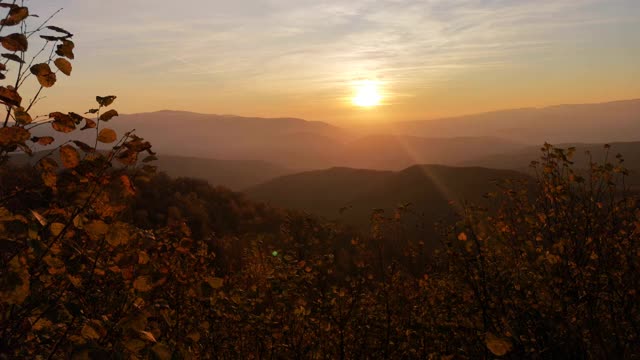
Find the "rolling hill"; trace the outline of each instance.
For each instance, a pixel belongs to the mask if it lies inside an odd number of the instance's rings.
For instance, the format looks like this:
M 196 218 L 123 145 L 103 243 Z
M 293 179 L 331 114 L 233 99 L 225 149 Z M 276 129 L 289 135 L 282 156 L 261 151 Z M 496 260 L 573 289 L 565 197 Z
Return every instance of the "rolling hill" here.
M 293 171 L 268 162 L 257 160 L 223 160 L 165 155 L 158 155 L 158 160 L 151 164 L 157 166 L 159 170 L 174 178 L 185 177 L 205 180 L 213 186 L 223 186 L 236 191 L 294 172 Z M 30 158 L 23 154 L 16 154 L 10 158 L 13 163 L 19 164 L 34 163 L 44 156 L 47 152 L 37 152 Z
M 444 138 L 392 135 L 370 135 L 345 144 L 344 149 L 343 165 L 348 167 L 375 169 L 400 170 L 416 164 L 430 164 L 453 165 L 480 155 L 486 156 L 519 150 L 524 146 L 520 144 L 502 139 L 491 137 L 460 137 Z
M 437 221 L 454 214 L 457 205 L 464 201 L 479 202 L 483 200 L 483 195 L 495 189 L 493 181 L 504 179 L 525 179 L 527 175 L 511 170 L 499 170 L 476 167 L 452 167 L 437 165 L 416 165 L 397 172 L 339 168 L 308 172 L 284 176 L 245 190 L 249 198 L 268 203 L 275 206 L 301 210 L 333 220 L 339 220 L 361 229 L 366 229 L 370 223 L 370 217 L 374 209 L 384 209 L 386 214 L 392 214 L 398 206 L 410 203 L 410 208 L 415 218 L 408 223 L 414 225 L 424 225 L 423 232 L 430 235 L 434 230 L 432 225 Z

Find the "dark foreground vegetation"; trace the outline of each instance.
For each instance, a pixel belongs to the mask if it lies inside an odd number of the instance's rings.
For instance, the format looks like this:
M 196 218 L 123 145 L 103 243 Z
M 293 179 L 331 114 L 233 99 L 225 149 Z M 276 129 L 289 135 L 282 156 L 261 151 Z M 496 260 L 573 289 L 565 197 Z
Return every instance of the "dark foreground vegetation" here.
M 32 169 L 2 167 L 2 212 L 0 222 L 2 254 L 0 350 L 8 358 L 153 358 L 436 358 L 444 357 L 467 358 L 503 356 L 509 358 L 632 358 L 637 353 L 640 315 L 638 311 L 640 214 L 636 201 L 621 185 L 624 170 L 612 164 L 595 165 L 584 178 L 573 173 L 565 151 L 546 147 L 535 189 L 520 183 L 507 183 L 490 196 L 497 212 L 467 206 L 457 225 L 442 225 L 440 238 L 403 238 L 403 207 L 394 214 L 373 213 L 371 233 L 365 235 L 298 213 L 275 209 L 245 200 L 242 195 L 196 180 L 171 178 L 132 170 L 111 170 L 91 181 L 84 181 L 104 156 L 83 159 L 72 169 L 59 173 L 54 186 L 48 173 Z M 443 242 L 436 252 L 427 252 L 435 240 Z
M 56 112 L 36 123 L 28 113 L 39 93 L 25 107 L 16 87 L 0 86 L 0 100 L 8 112 L 0 134 L 0 359 L 195 359 L 199 358 L 246 359 L 271 358 L 285 359 L 536 358 L 636 358 L 640 352 L 639 273 L 640 213 L 637 200 L 627 189 L 620 157 L 601 164 L 590 163 L 586 172 L 573 172 L 572 151 L 545 146 L 533 182 L 507 181 L 490 194 L 488 210 L 466 204 L 456 222 L 440 224 L 438 236 L 407 236 L 402 222 L 410 207 L 399 207 L 394 213 L 372 212 L 370 232 L 363 233 L 292 211 L 280 210 L 245 200 L 241 195 L 194 180 L 169 178 L 155 173 L 151 144 L 130 132 L 119 138 L 106 125 L 118 113 L 109 109 L 115 96 L 97 97 L 97 107 L 84 114 Z M 49 64 L 70 75 L 73 44 L 70 33 L 61 28 L 40 26 L 49 58 L 29 67 L 24 59 L 30 33 L 21 25 L 29 13 L 25 7 L 3 4 L 8 13 L 1 26 L 21 29 L 4 37 L 1 45 L 13 55 L 4 58 L 19 64 L 16 85 L 33 75 L 44 89 L 54 85 L 56 77 Z M 63 133 L 95 131 L 96 141 L 91 145 L 76 140 L 57 145 L 54 138 L 34 138 L 29 130 L 43 124 Z M 45 156 L 33 167 L 10 167 L 6 158 L 17 151 L 29 152 L 35 143 L 52 148 L 59 160 Z M 95 151 L 98 143 L 116 145 L 108 152 Z

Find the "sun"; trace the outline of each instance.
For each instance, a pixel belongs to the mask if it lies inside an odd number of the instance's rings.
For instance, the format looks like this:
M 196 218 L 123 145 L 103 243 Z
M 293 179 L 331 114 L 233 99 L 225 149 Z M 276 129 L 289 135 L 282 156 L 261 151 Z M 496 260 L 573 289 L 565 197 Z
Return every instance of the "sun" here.
M 379 84 L 375 81 L 367 80 L 368 81 L 363 81 L 356 84 L 354 97 L 352 99 L 352 103 L 357 106 L 362 107 L 374 107 L 380 105 L 382 98 L 379 88 Z

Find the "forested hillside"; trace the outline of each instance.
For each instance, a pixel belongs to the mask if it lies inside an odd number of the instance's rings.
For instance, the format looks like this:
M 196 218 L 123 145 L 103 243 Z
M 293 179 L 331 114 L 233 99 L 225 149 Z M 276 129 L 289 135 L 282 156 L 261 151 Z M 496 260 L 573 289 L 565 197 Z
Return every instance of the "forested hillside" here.
M 397 172 L 389 172 L 340 168 L 289 175 L 269 181 L 263 184 L 250 188 L 246 192 L 250 198 L 266 202 L 280 207 L 300 210 L 332 220 L 338 220 L 362 230 L 369 229 L 372 212 L 376 210 L 392 216 L 400 206 L 411 214 L 406 224 L 411 234 L 433 235 L 435 223 L 452 215 L 467 203 L 486 204 L 485 195 L 496 190 L 497 184 L 510 180 L 514 181 L 527 179 L 526 175 L 514 171 L 472 167 L 451 167 L 435 165 L 416 165 Z

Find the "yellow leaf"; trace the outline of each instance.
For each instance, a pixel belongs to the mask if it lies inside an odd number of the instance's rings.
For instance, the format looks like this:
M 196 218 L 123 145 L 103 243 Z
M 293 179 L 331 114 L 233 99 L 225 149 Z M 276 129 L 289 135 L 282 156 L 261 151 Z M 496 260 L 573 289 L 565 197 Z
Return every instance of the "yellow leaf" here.
M 41 176 L 43 183 L 48 187 L 55 189 L 57 184 L 57 176 L 55 172 L 47 170 L 42 173 Z
M 22 144 L 30 138 L 30 133 L 25 129 L 16 125 L 11 127 L 6 127 L 0 128 L 0 146 L 4 146 Z
M 139 276 L 134 280 L 133 285 L 134 289 L 135 289 L 141 292 L 146 292 L 152 290 L 153 288 L 152 282 L 150 277 L 148 276 Z
M 40 224 L 42 226 L 46 226 L 47 224 L 47 220 L 41 215 L 37 212 L 33 210 L 31 210 L 32 215 L 33 215 Z
M 157 341 L 152 333 L 147 331 L 139 331 L 139 333 L 142 339 L 150 341 L 155 343 Z
M 125 196 L 134 196 L 136 193 L 134 186 L 130 179 L 127 175 L 120 175 L 120 180 L 123 186 Z
M 8 50 L 14 52 L 18 51 L 23 52 L 27 51 L 28 47 L 28 41 L 25 35 L 20 33 L 14 33 L 0 38 L 0 41 L 3 47 Z
M 59 132 L 66 133 L 71 132 L 76 129 L 76 125 L 72 118 L 68 115 L 60 112 L 53 112 L 49 114 L 49 117 L 55 119 L 51 124 L 54 129 Z
M 204 280 L 214 289 L 217 289 L 222 287 L 224 284 L 224 279 L 217 277 L 208 277 Z
M 102 142 L 103 143 L 112 143 L 116 141 L 117 137 L 115 131 L 111 129 L 106 128 L 101 130 L 98 136 L 98 141 Z
M 46 136 L 42 137 L 38 137 L 37 140 L 36 140 L 39 145 L 45 145 L 43 146 L 49 145 L 54 142 L 55 139 L 53 137 L 49 136 Z
M 82 278 L 79 276 L 74 276 L 70 274 L 67 274 L 67 276 L 69 280 L 76 288 L 80 288 L 82 285 Z
M 116 246 L 127 243 L 130 237 L 128 225 L 122 222 L 117 222 L 112 224 L 106 237 L 107 242 L 112 246 Z
M 10 106 L 20 106 L 22 99 L 16 90 L 11 87 L 0 86 L 0 103 Z
M 142 264 L 142 265 L 146 264 L 150 261 L 150 257 L 149 256 L 145 251 L 142 251 L 138 253 L 138 264 Z
M 504 338 L 500 338 L 495 335 L 491 333 L 487 333 L 485 338 L 485 342 L 487 347 L 494 355 L 499 356 L 503 356 L 510 352 L 512 348 L 512 344 L 508 339 Z
M 73 146 L 69 145 L 65 145 L 60 148 L 60 154 L 63 166 L 70 169 L 78 166 L 80 162 L 80 157 L 78 152 Z
M 101 237 L 105 235 L 109 232 L 109 228 L 107 224 L 100 220 L 95 220 L 83 226 L 85 230 L 91 239 L 96 240 L 100 239 Z
M 5 26 L 14 26 L 19 24 L 25 19 L 29 16 L 29 11 L 27 7 L 16 6 L 11 8 L 9 12 L 4 19 L 0 20 L 0 25 Z
M 61 233 L 65 226 L 65 224 L 59 223 L 55 222 L 57 223 L 52 223 L 50 226 L 50 230 L 53 236 L 57 236 L 56 237 Z
M 16 120 L 17 123 L 23 125 L 30 124 L 33 120 L 31 116 L 26 112 L 24 108 L 20 107 L 19 107 L 14 110 L 14 116 Z
M 51 328 L 54 324 L 52 322 L 45 318 L 41 318 L 36 320 L 36 322 L 32 324 L 32 329 L 36 331 L 40 331 Z

